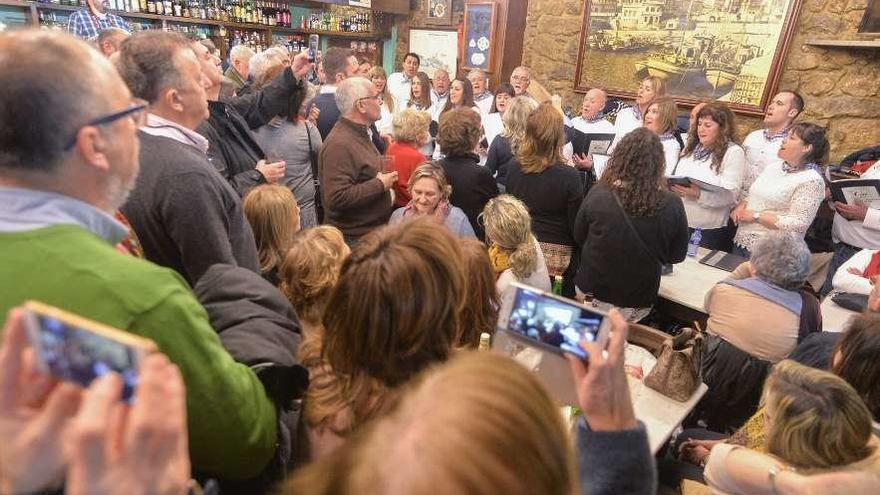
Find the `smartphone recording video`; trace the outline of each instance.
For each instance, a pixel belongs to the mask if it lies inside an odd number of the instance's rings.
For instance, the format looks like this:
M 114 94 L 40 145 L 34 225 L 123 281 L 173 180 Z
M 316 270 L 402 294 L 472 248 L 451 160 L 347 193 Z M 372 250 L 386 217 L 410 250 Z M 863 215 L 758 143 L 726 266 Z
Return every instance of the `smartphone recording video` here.
M 137 386 L 139 362 L 147 355 L 156 350 L 155 344 L 151 341 L 37 302 L 25 303 L 27 329 L 31 344 L 35 348 L 38 365 L 42 371 L 63 380 L 73 382 L 86 387 L 95 379 L 109 372 L 119 373 L 123 381 L 122 400 L 129 403 Z
M 530 340 L 540 346 L 558 353 L 564 352 L 573 354 L 585 359 L 586 355 L 578 343 L 583 340 L 605 344 L 610 326 L 610 320 L 602 312 L 563 298 L 535 289 L 515 283 L 506 292 L 502 313 L 499 318 L 499 329 Z
M 319 36 L 316 34 L 311 34 L 309 38 L 308 52 L 309 62 L 316 62 L 317 52 L 319 48 Z

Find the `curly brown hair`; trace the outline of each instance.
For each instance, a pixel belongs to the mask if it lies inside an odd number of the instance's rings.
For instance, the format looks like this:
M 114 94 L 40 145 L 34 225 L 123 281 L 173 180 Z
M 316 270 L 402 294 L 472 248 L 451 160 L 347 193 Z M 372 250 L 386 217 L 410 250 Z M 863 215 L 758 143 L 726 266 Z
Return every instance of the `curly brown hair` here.
M 481 333 L 493 334 L 498 317 L 499 299 L 495 284 L 495 274 L 485 244 L 475 239 L 462 239 L 460 243 L 463 259 L 462 265 L 467 281 L 464 288 L 464 292 L 466 304 L 463 309 L 461 318 L 462 326 L 462 334 L 459 340 L 459 347 L 478 348 Z
M 663 191 L 660 184 L 665 170 L 665 160 L 662 145 L 657 135 L 643 126 L 631 132 L 624 137 L 612 153 L 609 163 L 600 180 L 617 194 L 627 214 L 637 217 L 654 216 L 663 198 Z
M 706 118 L 710 119 L 719 125 L 719 138 L 709 148 L 712 153 L 712 162 L 711 169 L 717 174 L 721 172 L 721 165 L 724 157 L 730 144 L 735 142 L 735 131 L 736 127 L 734 114 L 725 104 L 717 102 L 710 102 L 700 109 L 696 117 L 698 124 L 700 119 Z M 699 143 L 699 139 L 697 133 L 698 125 L 691 125 L 688 135 L 688 141 L 684 151 L 682 157 L 691 155 Z
M 437 140 L 447 157 L 465 156 L 473 152 L 483 133 L 480 116 L 472 109 L 468 107 L 451 110 L 442 114 L 439 121 L 439 131 Z

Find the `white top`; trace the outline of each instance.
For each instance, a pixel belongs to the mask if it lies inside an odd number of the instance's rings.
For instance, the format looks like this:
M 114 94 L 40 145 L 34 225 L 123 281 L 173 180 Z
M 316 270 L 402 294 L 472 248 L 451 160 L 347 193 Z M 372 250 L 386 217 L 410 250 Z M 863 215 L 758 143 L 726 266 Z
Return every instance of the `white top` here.
M 880 249 L 880 210 L 868 208 L 864 221 L 852 220 L 847 220 L 837 213 L 834 215 L 832 235 L 835 242 L 841 242 L 864 249 Z M 860 176 L 864 179 L 880 179 L 880 162 L 877 162 Z
M 711 155 L 702 160 L 697 160 L 693 154 L 680 158 L 676 170 L 676 175 L 691 177 L 707 183 L 722 187 L 724 191 L 712 192 L 701 190 L 699 199 L 682 198 L 688 221 L 688 226 L 692 228 L 713 229 L 726 226 L 730 213 L 736 202 L 742 184 L 746 166 L 743 149 L 735 143 L 730 143 L 721 164 L 720 172 L 716 173 L 712 168 L 712 159 Z
M 411 79 L 406 77 L 402 72 L 395 72 L 388 76 L 386 83 L 388 90 L 394 99 L 394 103 L 395 113 L 398 113 L 407 107 L 407 104 L 411 96 Z
M 781 164 L 774 163 L 768 165 L 752 185 L 746 199 L 747 209 L 756 212 L 772 211 L 777 215 L 777 230 L 799 233 L 804 235 L 812 222 L 824 196 L 824 180 L 814 169 L 806 169 L 789 173 L 784 171 Z M 742 223 L 738 228 L 734 241 L 739 246 L 751 250 L 756 241 L 765 235 L 769 230 L 758 222 Z
M 746 179 L 744 182 L 743 193 L 745 195 L 751 185 L 763 171 L 767 165 L 773 163 L 780 164 L 784 161 L 778 157 L 778 152 L 785 137 L 778 135 L 768 140 L 765 136 L 763 128 L 750 133 L 743 142 L 743 147 L 745 151 L 748 166 Z
M 833 278 L 832 284 L 835 291 L 846 292 L 869 295 L 873 287 L 868 278 L 848 272 L 849 268 L 855 268 L 862 272 L 867 268 L 873 256 L 878 251 L 874 250 L 864 249 L 854 255 L 842 265 L 838 269 Z
M 380 108 L 381 109 L 380 118 L 375 124 L 377 129 L 379 130 L 380 134 L 392 134 L 393 130 L 393 115 L 388 106 L 384 101 Z
M 615 125 L 610 123 L 607 119 L 602 119 L 592 123 L 580 116 L 571 120 L 571 126 L 575 129 L 586 134 L 612 134 L 616 132 Z
M 643 119 L 641 115 L 637 115 L 636 106 L 625 108 L 619 111 L 614 125 L 615 131 L 615 137 L 609 149 L 609 154 L 614 150 L 621 139 L 634 130 L 643 126 Z
M 536 239 L 535 242 L 535 247 L 537 251 L 537 261 L 536 268 L 531 275 L 523 279 L 517 279 L 510 268 L 503 271 L 496 282 L 496 290 L 499 296 L 503 296 L 504 292 L 512 282 L 517 282 L 542 290 L 547 291 L 551 291 L 550 277 L 542 251 Z
M 496 112 L 487 114 L 482 117 L 483 130 L 489 146 L 490 146 L 494 140 L 503 130 L 503 125 L 501 113 Z
M 475 95 L 475 103 L 484 117 L 490 113 L 494 99 L 494 97 L 492 93 L 486 90 L 483 95 Z
M 681 146 L 675 138 L 671 136 L 667 137 L 661 138 L 661 143 L 663 147 L 666 175 L 668 176 L 673 174 L 679 161 L 679 157 L 681 152 Z
M 444 96 L 440 96 L 432 88 L 430 91 L 430 97 L 433 105 L 438 105 L 442 108 L 445 105 L 449 98 L 449 94 L 448 90 Z

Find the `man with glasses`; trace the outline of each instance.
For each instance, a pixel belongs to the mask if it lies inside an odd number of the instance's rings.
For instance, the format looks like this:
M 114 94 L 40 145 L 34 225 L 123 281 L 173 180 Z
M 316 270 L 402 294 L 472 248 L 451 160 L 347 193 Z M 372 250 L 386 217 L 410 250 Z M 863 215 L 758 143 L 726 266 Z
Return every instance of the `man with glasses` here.
M 158 44 L 157 49 L 165 48 L 164 71 L 141 63 L 132 82 L 139 95 L 152 99 L 151 111 L 166 116 L 160 121 L 152 114 L 144 119 L 145 102 L 135 101 L 112 65 L 96 50 L 64 33 L 33 30 L 0 34 L 0 62 L 16 61 L 15 70 L 0 71 L 0 119 L 5 125 L 0 137 L 0 258 L 0 326 L 10 310 L 28 300 L 37 300 L 150 339 L 179 367 L 186 386 L 189 442 L 193 470 L 215 476 L 247 478 L 260 472 L 274 453 L 276 441 L 276 412 L 257 376 L 248 368 L 232 361 L 188 286 L 177 273 L 144 260 L 120 254 L 112 246 L 127 233 L 111 214 L 125 202 L 135 183 L 167 165 L 151 157 L 150 148 L 160 148 L 162 160 L 179 161 L 176 155 L 200 156 L 185 163 L 201 189 L 228 188 L 225 196 L 212 202 L 212 207 L 233 206 L 238 198 L 193 145 L 180 144 L 172 138 L 137 132 L 139 125 L 169 122 L 156 130 L 185 141 L 192 132 L 170 118 L 192 125 L 207 115 L 197 62 L 184 41 Z M 163 181 L 157 192 L 180 200 L 182 208 L 168 214 L 183 224 L 154 226 L 176 232 L 200 229 L 198 222 L 211 222 L 219 214 L 205 211 L 196 187 L 181 191 L 175 182 L 193 182 L 183 173 Z M 223 233 L 203 234 L 207 245 Z M 59 460 L 42 458 L 40 462 L 50 466 Z M 134 49 L 136 36 L 122 46 Z M 150 32 L 152 36 L 176 36 L 169 33 Z M 194 219 L 183 207 L 196 209 Z M 161 208 L 148 214 L 166 214 Z M 6 427 L 16 418 L 4 418 Z
M 352 244 L 370 231 L 387 223 L 392 209 L 391 188 L 397 178 L 397 171 L 381 171 L 382 161 L 380 155 L 371 141 L 371 126 L 381 117 L 380 95 L 373 84 L 365 78 L 355 77 L 341 81 L 336 94 L 336 103 L 343 114 L 324 142 L 319 155 L 319 179 L 322 186 L 322 197 L 325 213 L 325 222 L 340 229 L 347 243 Z
M 528 93 L 528 88 L 530 84 L 530 68 L 523 66 L 519 66 L 513 70 L 510 79 L 510 84 L 514 87 L 515 96 L 524 96 L 535 99 Z

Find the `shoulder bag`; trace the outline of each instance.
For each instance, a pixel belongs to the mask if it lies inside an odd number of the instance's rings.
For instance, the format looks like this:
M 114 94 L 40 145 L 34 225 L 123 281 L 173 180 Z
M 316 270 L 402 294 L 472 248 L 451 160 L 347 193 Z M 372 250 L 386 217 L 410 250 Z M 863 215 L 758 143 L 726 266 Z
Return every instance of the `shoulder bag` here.
M 306 120 L 304 122 L 306 129 L 309 153 L 309 157 L 315 193 L 314 201 L 315 207 L 316 217 L 319 224 L 323 222 L 324 215 L 319 178 L 318 159 L 318 151 L 314 149 L 312 144 L 310 123 Z
M 678 335 L 663 342 L 656 364 L 652 370 L 643 380 L 644 384 L 662 394 L 680 402 L 686 402 L 698 388 L 701 382 L 702 333 L 690 328 L 686 328 Z

